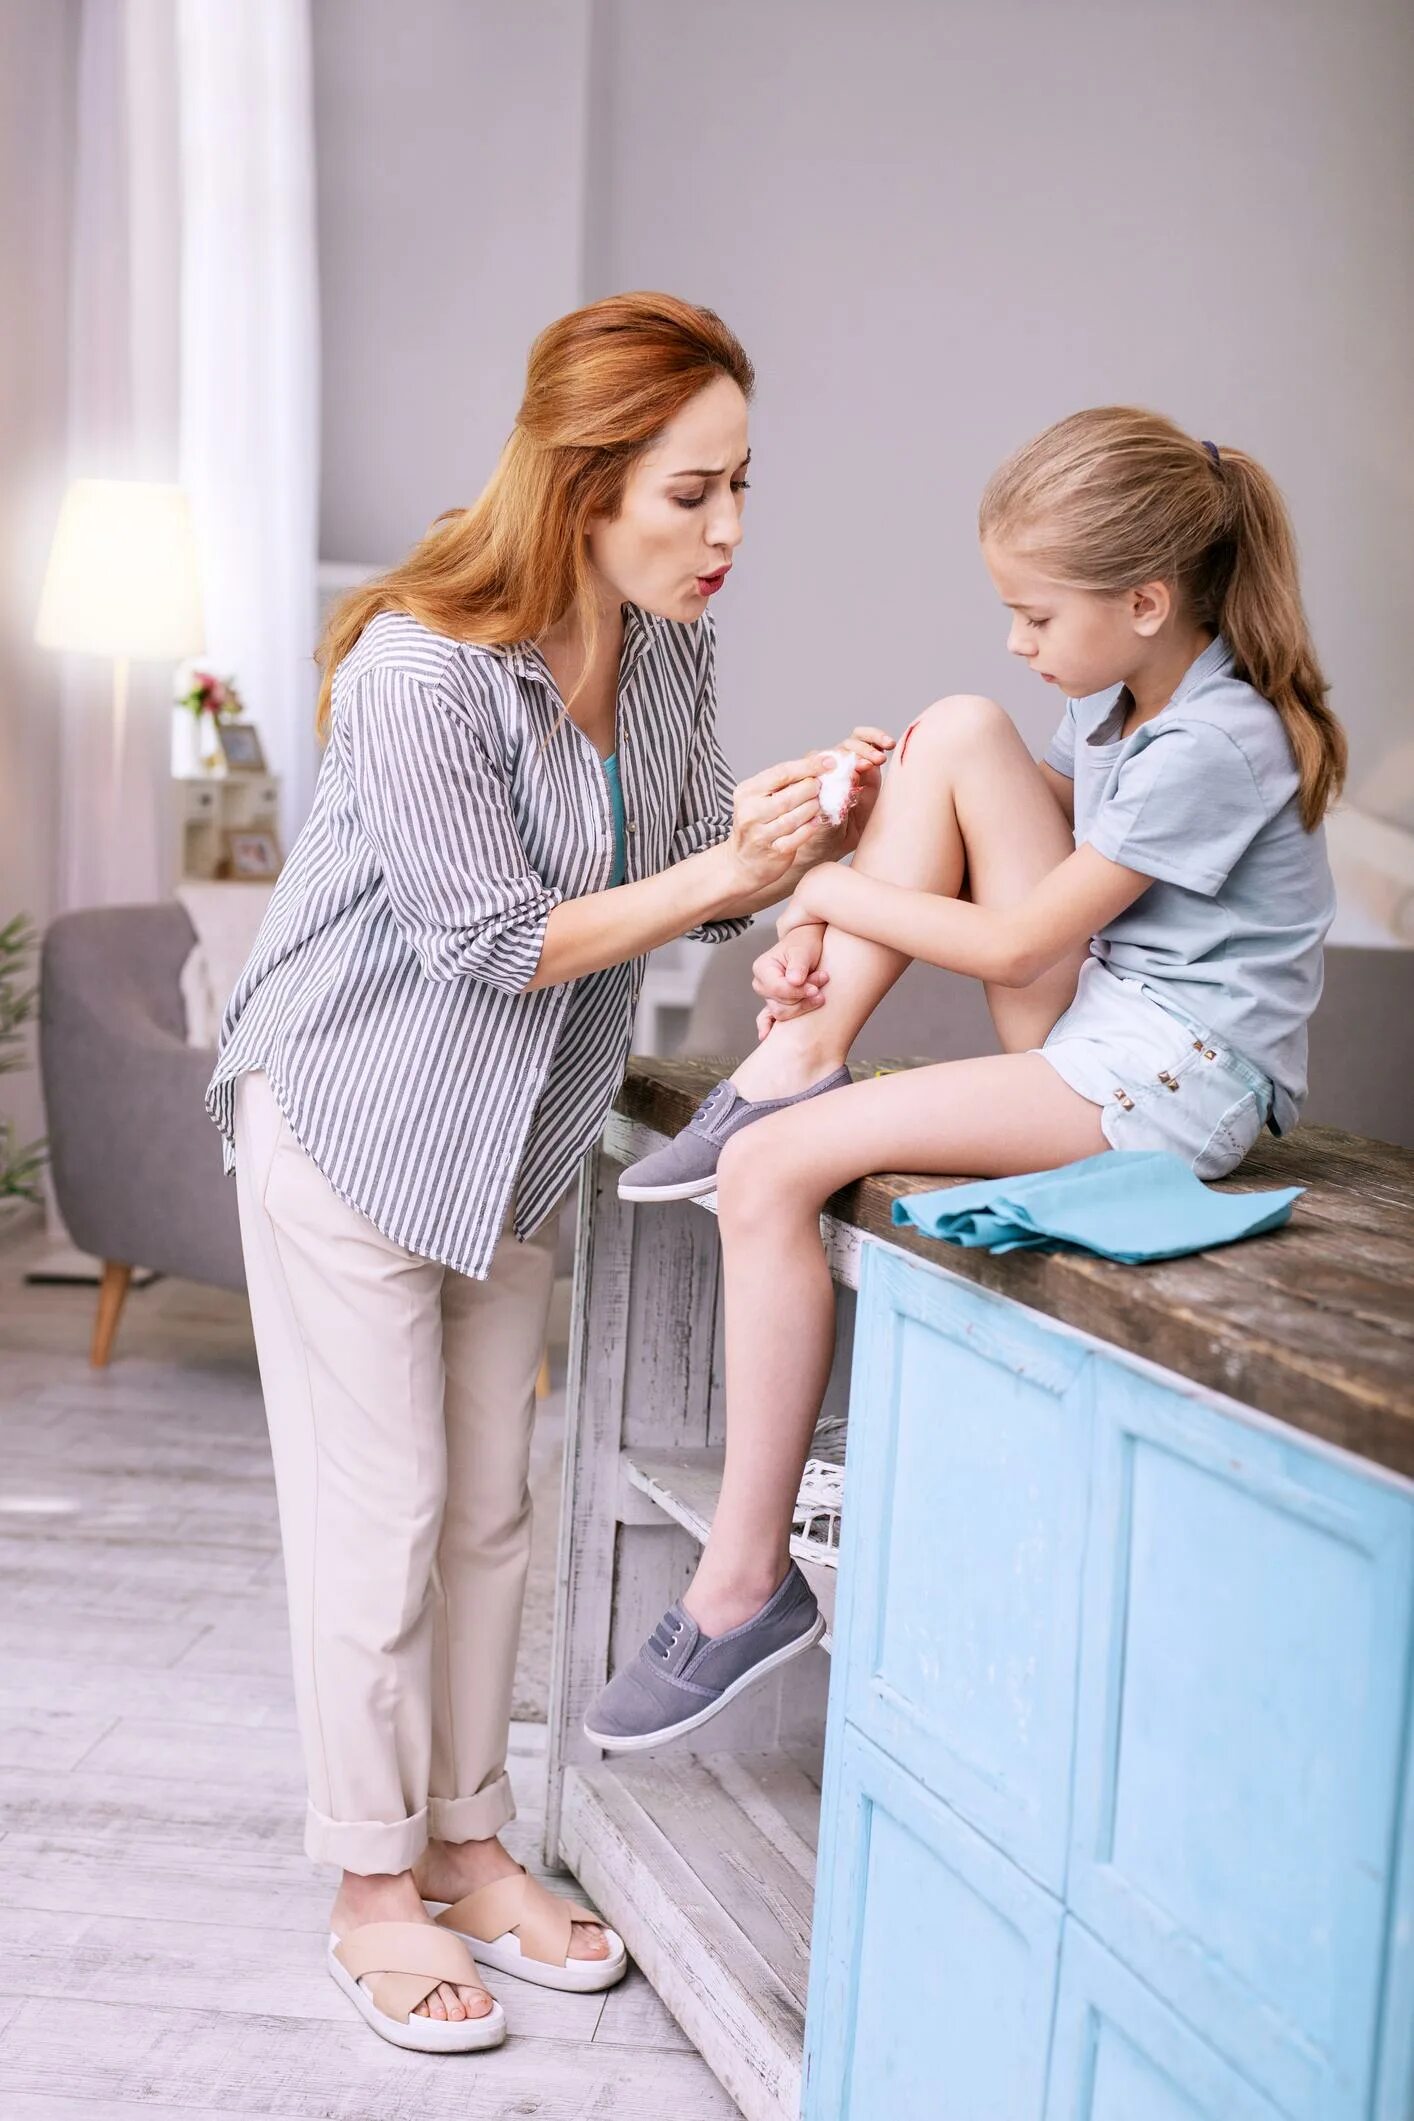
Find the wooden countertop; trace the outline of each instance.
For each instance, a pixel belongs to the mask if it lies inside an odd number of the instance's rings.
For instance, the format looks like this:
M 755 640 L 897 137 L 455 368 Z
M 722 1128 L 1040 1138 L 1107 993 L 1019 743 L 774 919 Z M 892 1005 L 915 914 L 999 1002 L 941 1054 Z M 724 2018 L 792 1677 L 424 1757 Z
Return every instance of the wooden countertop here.
M 1279 1141 L 1268 1134 L 1223 1189 L 1240 1192 L 1296 1183 L 1307 1187 L 1285 1229 L 1201 1255 L 1128 1267 L 1078 1252 L 993 1254 L 940 1243 L 890 1219 L 894 1198 L 949 1183 L 935 1175 L 887 1174 L 860 1180 L 830 1199 L 829 1213 L 898 1247 L 1411 1479 L 1414 1475 L 1414 1155 L 1332 1129 L 1312 1127 Z M 634 1057 L 616 1105 L 619 1112 L 667 1135 L 678 1131 L 733 1060 L 675 1061 Z

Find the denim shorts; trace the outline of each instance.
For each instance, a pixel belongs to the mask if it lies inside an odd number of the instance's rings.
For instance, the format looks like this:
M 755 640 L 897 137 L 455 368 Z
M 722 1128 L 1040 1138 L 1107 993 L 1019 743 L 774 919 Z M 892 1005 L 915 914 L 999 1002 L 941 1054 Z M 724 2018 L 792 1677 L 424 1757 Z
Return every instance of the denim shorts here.
M 1202 1180 L 1221 1177 L 1237 1167 L 1255 1142 L 1272 1110 L 1273 1085 L 1257 1068 L 1195 1020 L 1180 1015 L 1141 981 L 1114 974 L 1100 959 L 1088 958 L 1082 968 L 1075 999 L 1038 1050 L 1074 1091 L 1099 1106 L 1103 1132 L 1114 1149 L 1163 1149 L 1179 1155 Z

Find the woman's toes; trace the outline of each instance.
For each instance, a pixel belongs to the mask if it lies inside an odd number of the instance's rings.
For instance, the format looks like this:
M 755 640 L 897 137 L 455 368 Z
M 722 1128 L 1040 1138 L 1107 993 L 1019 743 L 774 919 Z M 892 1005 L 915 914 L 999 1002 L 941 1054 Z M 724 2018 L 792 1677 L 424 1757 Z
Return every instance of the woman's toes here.
M 577 1924 L 572 1931 L 571 1956 L 582 1959 L 601 1959 L 608 1956 L 609 1950 L 608 1940 L 602 1927 L 596 1924 Z
M 483 1990 L 471 1988 L 461 1988 L 448 1984 L 441 1984 L 431 1995 L 416 2007 L 414 2014 L 432 2018 L 441 2022 L 458 2022 L 486 2015 L 492 2007 L 492 1998 Z

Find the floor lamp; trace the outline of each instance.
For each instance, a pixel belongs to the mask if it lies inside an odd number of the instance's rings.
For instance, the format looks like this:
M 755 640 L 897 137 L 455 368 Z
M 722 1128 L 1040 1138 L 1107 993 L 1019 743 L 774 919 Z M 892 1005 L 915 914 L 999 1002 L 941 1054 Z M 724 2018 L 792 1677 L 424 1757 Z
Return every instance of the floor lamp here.
M 43 647 L 110 658 L 114 669 L 107 827 L 109 883 L 120 836 L 131 661 L 135 659 L 174 662 L 203 651 L 204 638 L 195 541 L 189 503 L 182 489 L 168 484 L 108 479 L 78 479 L 69 487 L 61 508 L 38 609 L 34 638 Z M 57 1246 L 25 1279 L 99 1281 L 101 1266 L 69 1246 Z

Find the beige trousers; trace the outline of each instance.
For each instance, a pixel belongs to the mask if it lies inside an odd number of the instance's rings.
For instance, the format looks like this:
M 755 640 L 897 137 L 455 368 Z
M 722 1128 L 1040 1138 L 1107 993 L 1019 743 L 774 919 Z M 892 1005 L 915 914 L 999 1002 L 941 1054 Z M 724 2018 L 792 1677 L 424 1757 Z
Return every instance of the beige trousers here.
M 290 1616 L 296 1698 L 309 1790 L 305 1849 L 311 1857 L 364 1875 L 409 1869 L 431 1837 L 452 1841 L 493 1836 L 515 1813 L 504 1761 L 530 1539 L 529 1450 L 554 1270 L 555 1217 L 526 1245 L 503 1229 L 487 1281 L 477 1281 L 401 1249 L 339 1198 L 295 1138 L 263 1073 L 242 1074 L 236 1090 L 236 1165 L 242 1242 L 275 1470 Z

